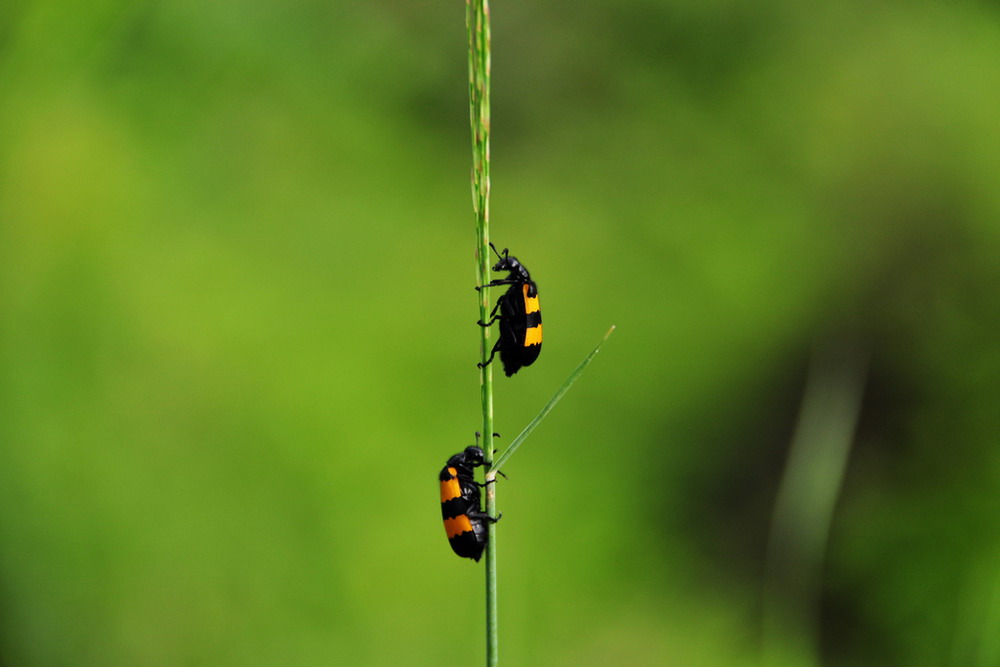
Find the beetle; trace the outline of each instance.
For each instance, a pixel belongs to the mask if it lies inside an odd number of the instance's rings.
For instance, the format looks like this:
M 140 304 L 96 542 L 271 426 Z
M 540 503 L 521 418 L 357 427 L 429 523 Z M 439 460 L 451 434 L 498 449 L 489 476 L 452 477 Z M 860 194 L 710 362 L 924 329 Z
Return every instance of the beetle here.
M 483 450 L 477 446 L 469 446 L 463 451 L 451 457 L 439 475 L 442 518 L 446 534 L 453 551 L 459 556 L 479 561 L 486 545 L 488 528 L 486 523 L 496 523 L 500 517 L 494 518 L 482 511 L 480 488 L 491 482 L 480 484 L 475 481 L 474 469 L 485 465 Z
M 509 271 L 508 278 L 492 280 L 486 287 L 509 285 L 508 289 L 499 297 L 488 322 L 478 321 L 479 326 L 487 327 L 500 320 L 499 338 L 486 361 L 476 364 L 481 368 L 491 363 L 495 355 L 499 351 L 505 374 L 510 377 L 523 367 L 531 365 L 538 358 L 542 344 L 542 319 L 537 284 L 533 281 L 527 268 L 514 257 L 510 257 L 507 248 L 501 255 L 491 241 L 490 245 L 499 260 L 493 267 L 493 271 Z

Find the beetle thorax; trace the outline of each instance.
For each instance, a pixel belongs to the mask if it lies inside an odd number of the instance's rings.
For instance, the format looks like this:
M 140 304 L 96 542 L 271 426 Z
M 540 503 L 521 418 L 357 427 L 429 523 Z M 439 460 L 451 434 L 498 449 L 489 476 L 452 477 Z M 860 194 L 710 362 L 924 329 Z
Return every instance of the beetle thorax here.
M 514 280 L 525 281 L 530 280 L 530 275 L 527 269 L 514 257 L 508 257 L 505 263 L 501 270 L 509 271 L 509 278 Z

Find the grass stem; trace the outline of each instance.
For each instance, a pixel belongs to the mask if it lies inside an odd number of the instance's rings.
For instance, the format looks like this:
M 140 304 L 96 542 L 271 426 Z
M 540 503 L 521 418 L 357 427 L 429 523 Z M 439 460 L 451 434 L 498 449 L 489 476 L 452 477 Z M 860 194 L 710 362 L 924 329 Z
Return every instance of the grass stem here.
M 466 19 L 469 42 L 470 119 L 473 151 L 472 192 L 477 234 L 477 285 L 484 286 L 490 282 L 489 226 L 489 204 L 490 182 L 489 159 L 490 105 L 490 35 L 488 0 L 466 0 Z M 494 523 L 489 523 L 485 561 L 486 583 L 486 661 L 488 666 L 496 666 L 498 661 L 496 559 L 496 532 Z M 480 378 L 481 390 L 483 447 L 487 469 L 491 468 L 494 457 L 493 419 L 492 365 L 481 367 Z M 480 321 L 487 321 L 490 308 L 490 291 L 487 286 L 479 290 Z M 488 483 L 485 489 L 487 515 L 496 517 L 496 483 Z M 481 327 L 481 361 L 485 362 L 486 356 L 491 348 L 489 327 Z M 495 481 L 495 473 L 487 473 L 486 482 Z
M 868 366 L 868 347 L 846 335 L 844 341 L 818 344 L 811 363 L 799 415 L 775 504 L 767 549 L 763 617 L 763 665 L 819 665 L 821 661 L 818 638 L 819 602 L 824 557 L 837 499 L 840 493 L 859 418 Z

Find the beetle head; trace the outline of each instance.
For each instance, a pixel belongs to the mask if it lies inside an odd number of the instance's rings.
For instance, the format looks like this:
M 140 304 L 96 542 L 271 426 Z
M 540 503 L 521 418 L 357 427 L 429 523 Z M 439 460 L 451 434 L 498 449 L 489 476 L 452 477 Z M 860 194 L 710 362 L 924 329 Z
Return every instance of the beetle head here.
M 469 446 L 464 451 L 464 456 L 467 464 L 471 467 L 475 467 L 484 465 L 484 452 L 479 446 Z
M 499 261 L 494 265 L 492 270 L 496 272 L 503 271 L 517 271 L 520 266 L 520 264 L 515 257 L 509 257 L 509 252 L 506 247 L 501 254 L 495 247 L 491 241 L 490 246 L 496 254 Z

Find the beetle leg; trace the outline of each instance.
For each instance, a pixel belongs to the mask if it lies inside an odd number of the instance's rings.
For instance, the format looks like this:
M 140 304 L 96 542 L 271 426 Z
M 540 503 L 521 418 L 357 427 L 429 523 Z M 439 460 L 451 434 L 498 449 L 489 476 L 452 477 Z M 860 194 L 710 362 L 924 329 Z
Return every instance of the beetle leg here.
M 505 299 L 505 295 L 501 295 L 496 304 L 490 313 L 490 319 L 489 323 L 483 323 L 481 319 L 476 323 L 484 327 L 490 326 L 494 321 L 506 319 L 503 314 L 497 314 L 497 310 L 501 308 L 501 306 Z
M 517 284 L 523 281 L 512 279 L 496 279 L 483 286 L 476 286 L 474 290 L 479 291 L 485 287 L 493 287 L 507 285 Z
M 496 478 L 483 483 L 476 483 L 480 487 L 485 487 L 496 482 Z M 501 471 L 499 470 L 496 472 L 506 480 L 508 477 Z
M 490 364 L 494 358 L 496 353 L 500 346 L 502 338 L 501 340 L 500 338 L 494 346 L 488 359 L 484 362 L 477 363 L 478 368 L 482 368 Z

